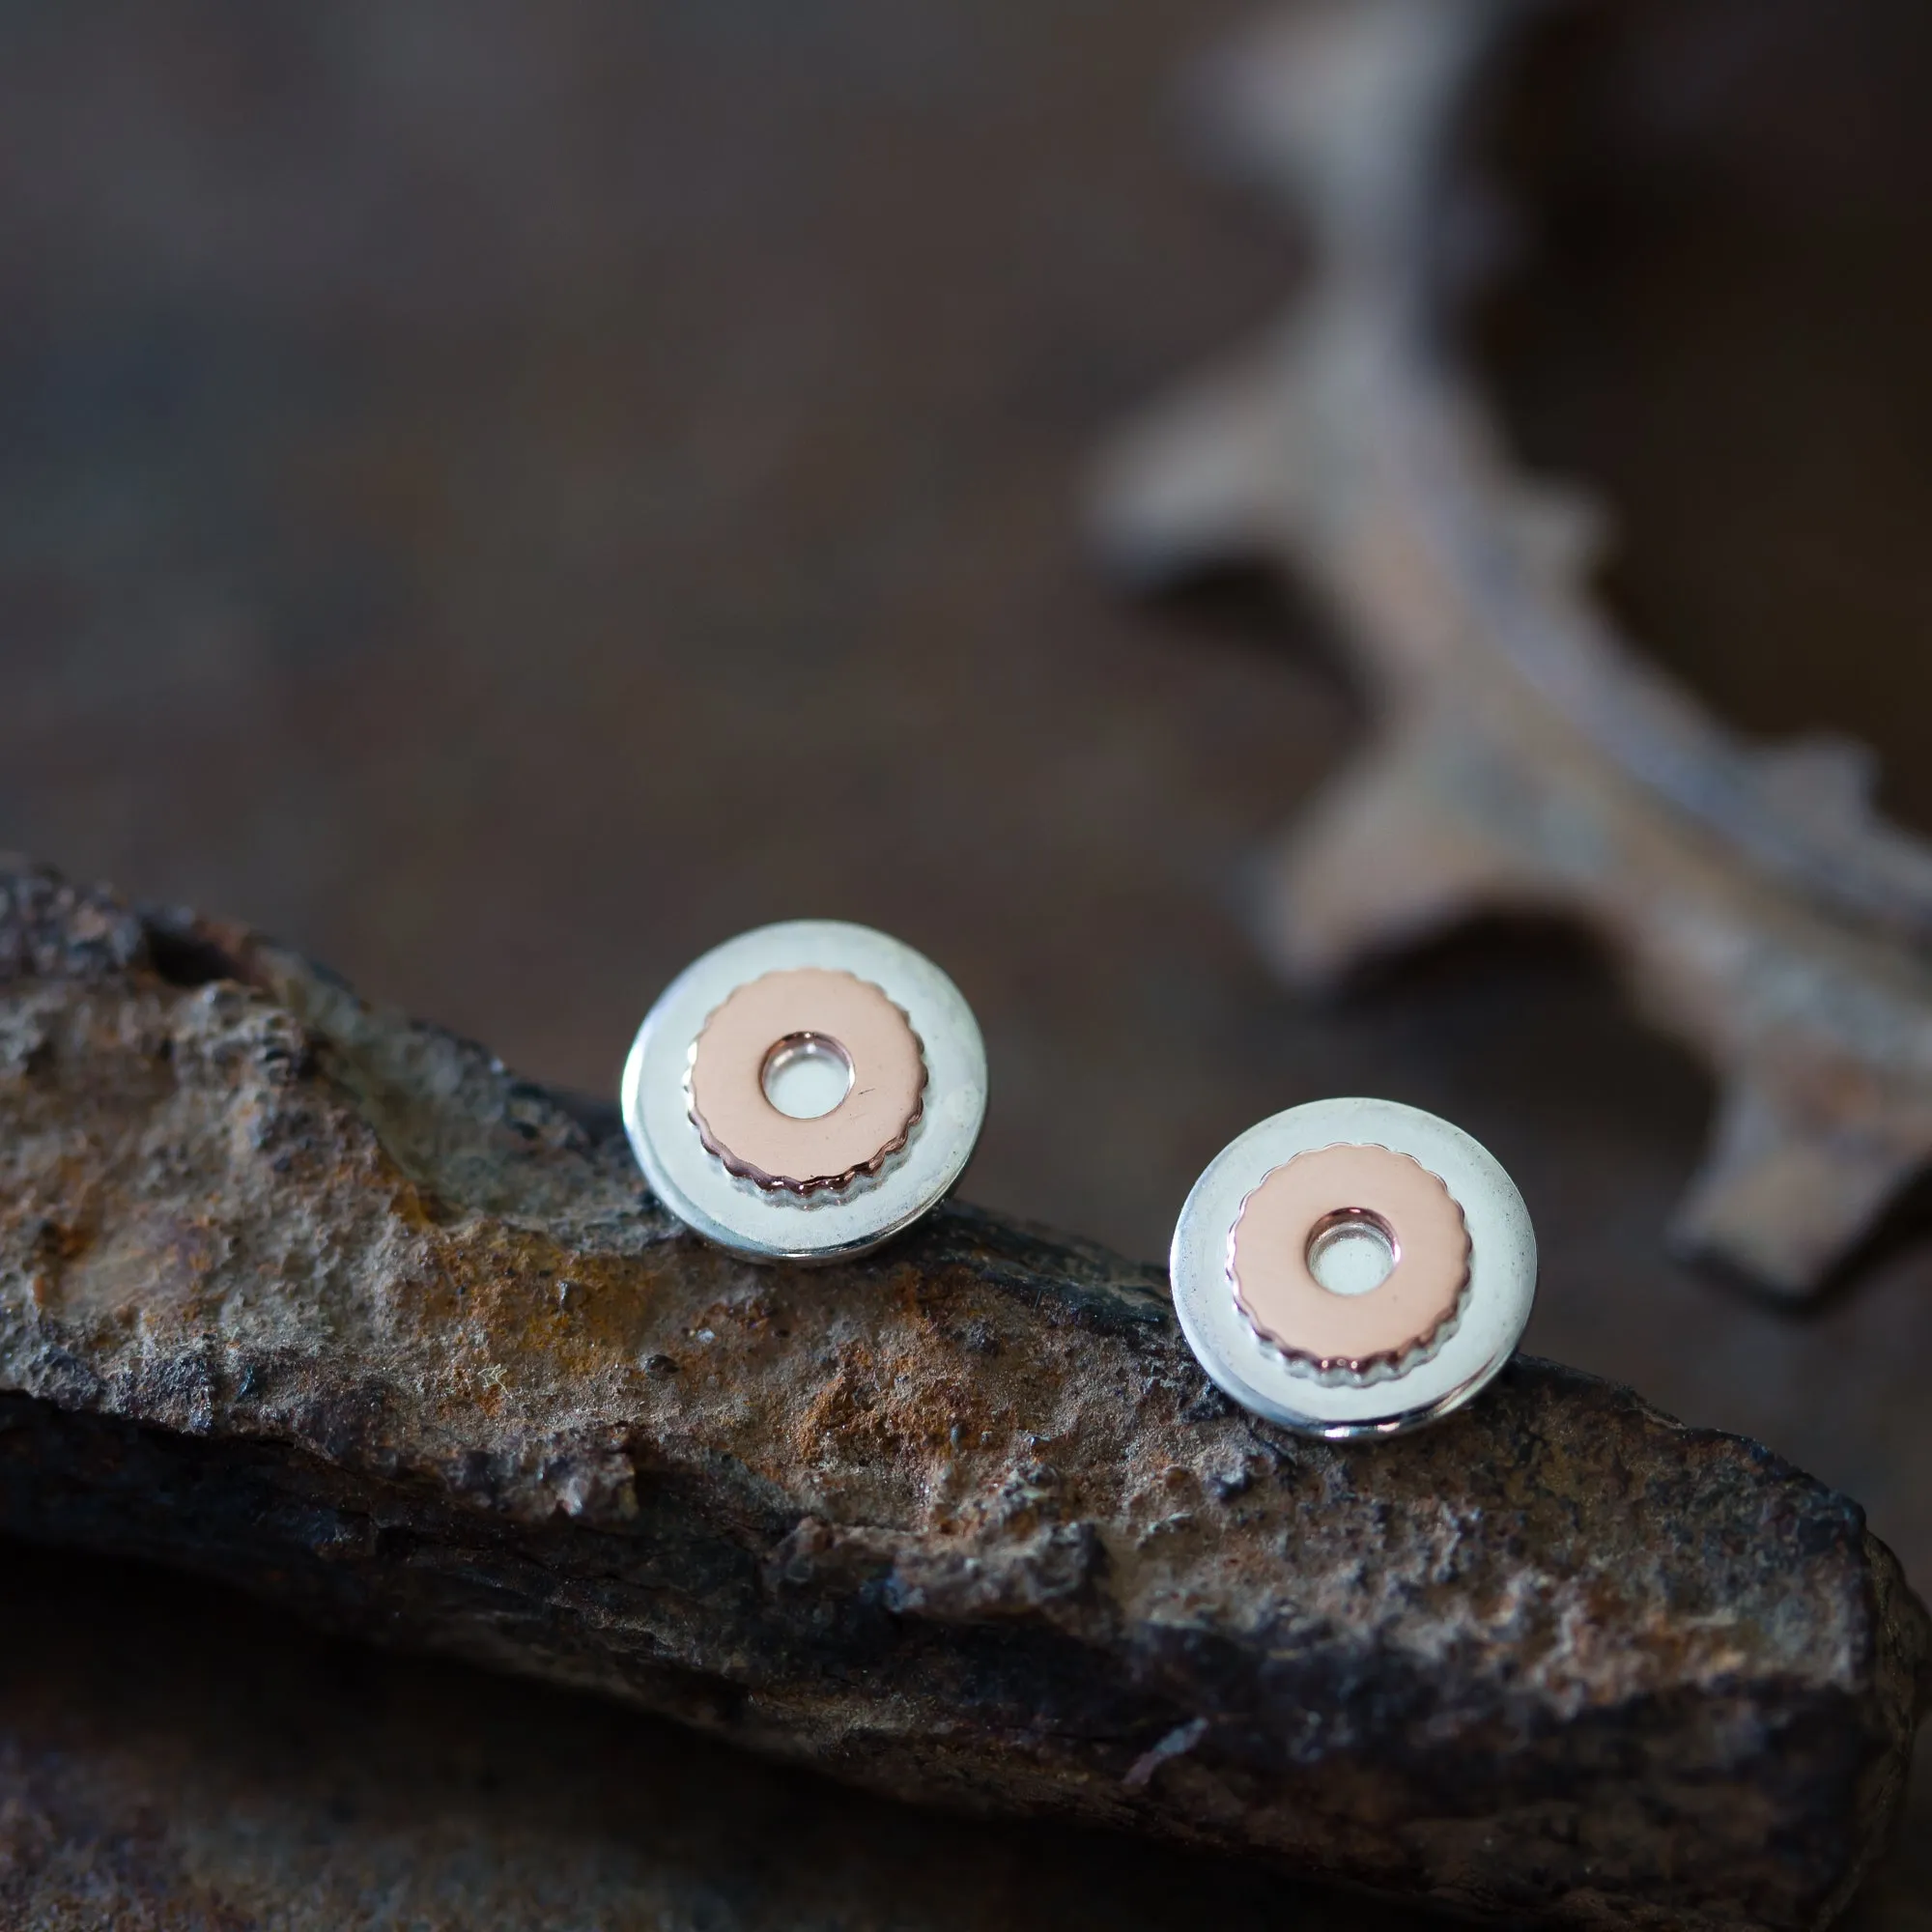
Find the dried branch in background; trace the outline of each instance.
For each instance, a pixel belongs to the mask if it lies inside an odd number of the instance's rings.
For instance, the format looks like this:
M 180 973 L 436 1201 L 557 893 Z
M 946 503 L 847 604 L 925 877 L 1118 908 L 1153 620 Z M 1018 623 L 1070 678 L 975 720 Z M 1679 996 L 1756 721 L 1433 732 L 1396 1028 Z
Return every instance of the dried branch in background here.
M 1224 150 L 1312 227 L 1318 261 L 1311 292 L 1265 342 L 1200 382 L 1123 439 L 1104 469 L 1096 514 L 1106 551 L 1137 582 L 1158 582 L 1232 559 L 1272 560 L 1310 582 L 1336 615 L 1376 710 L 1375 742 L 1285 840 L 1267 874 L 1264 925 L 1273 960 L 1295 985 L 1324 987 L 1356 963 L 1486 911 L 1556 912 L 1605 939 L 1646 1010 L 1711 1062 L 1722 1089 L 1715 1143 L 1679 1219 L 1681 1240 L 1795 1296 L 1814 1290 L 1932 1151 L 1932 851 L 1873 815 L 1869 758 L 1840 740 L 1748 746 L 1636 656 L 1591 599 L 1599 522 L 1587 500 L 1524 480 L 1503 455 L 1488 403 L 1451 352 L 1447 310 L 1482 205 L 1459 167 L 1454 137 L 1491 53 L 1541 11 L 1542 0 L 1307 0 L 1231 50 L 1208 76 L 1206 118 Z
M 459 1655 L 595 1690 L 902 1797 L 1015 1814 L 1086 1820 L 1478 1911 L 1589 1925 L 1816 1926 L 1837 1908 L 1882 1842 L 1902 1784 L 1927 1651 L 1927 1617 L 1853 1505 L 1741 1439 L 1678 1427 L 1612 1384 L 1521 1360 L 1468 1413 L 1413 1439 L 1347 1449 L 1297 1441 L 1229 1407 L 1192 1363 L 1155 1274 L 954 1206 L 867 1262 L 809 1271 L 740 1264 L 682 1235 L 643 1192 L 620 1137 L 592 1133 L 477 1047 L 363 1007 L 339 981 L 242 933 L 132 912 L 28 867 L 0 868 L 0 1528 L 202 1569 L 353 1633 Z

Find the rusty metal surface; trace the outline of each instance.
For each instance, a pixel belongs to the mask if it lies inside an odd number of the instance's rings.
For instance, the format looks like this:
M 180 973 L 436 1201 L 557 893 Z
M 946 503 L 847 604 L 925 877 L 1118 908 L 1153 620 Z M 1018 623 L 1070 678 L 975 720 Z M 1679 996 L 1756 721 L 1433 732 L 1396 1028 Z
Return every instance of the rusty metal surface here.
M 1123 573 L 1151 582 L 1231 562 L 1272 561 L 1309 580 L 1335 613 L 1378 712 L 1370 746 L 1297 821 L 1268 870 L 1262 922 L 1270 954 L 1292 982 L 1320 989 L 1370 959 L 1491 912 L 1578 918 L 1610 946 L 1644 1009 L 1712 1062 L 1721 1092 L 1711 1151 L 1676 1221 L 1680 1241 L 1793 1296 L 1816 1291 L 1932 1156 L 1932 849 L 1873 812 L 1871 758 L 1861 747 L 1818 735 L 1765 747 L 1744 742 L 1630 648 L 1592 595 L 1601 520 L 1589 498 L 1534 484 L 1504 455 L 1492 411 L 1446 340 L 1456 228 L 1475 201 L 1456 138 L 1499 46 L 1543 16 L 1548 0 L 1296 0 L 1224 54 L 1203 106 L 1217 144 L 1313 228 L 1319 270 L 1281 328 L 1130 431 L 1107 462 L 1095 510 L 1101 540 Z
M 1066 1826 L 991 1827 L 896 1806 L 737 1754 L 673 1727 L 582 1698 L 322 1638 L 227 1592 L 159 1572 L 4 1543 L 7 1587 L 0 1594 L 0 1920 L 17 1932 L 342 1932 L 347 1927 L 433 1927 L 444 1932 L 772 1932 L 810 1925 L 847 1932 L 1050 1932 L 1122 1925 L 1170 1932 L 1210 1923 L 1231 1932 L 1264 1932 L 1288 1915 L 1312 1932 L 1393 1932 L 1421 1922 L 1401 1909 L 1312 1894 L 1264 1870 L 1179 1857 Z
M 238 910 L 347 967 L 361 985 L 492 1040 L 522 1072 L 603 1094 L 643 1006 L 703 946 L 764 918 L 830 910 L 897 929 L 949 965 L 985 1021 L 1001 1087 L 971 1194 L 1152 1256 L 1202 1162 L 1253 1119 L 1320 1093 L 1379 1091 L 1449 1114 L 1495 1149 L 1525 1188 L 1547 1262 L 1530 1347 L 1632 1382 L 1674 1413 L 1759 1437 L 1860 1498 L 1922 1585 L 1932 1577 L 1932 1256 L 1920 1233 L 1865 1256 L 1857 1286 L 1788 1321 L 1663 1254 L 1658 1233 L 1697 1156 L 1708 1092 L 1690 1064 L 1641 1028 L 1585 957 L 1541 934 L 1483 934 L 1372 980 L 1339 1007 L 1288 1003 L 1252 965 L 1233 889 L 1241 857 L 1314 792 L 1358 728 L 1314 624 L 1218 599 L 1141 613 L 1088 581 L 1072 526 L 1081 466 L 1107 426 L 1280 298 L 1281 240 L 1188 171 L 1159 103 L 1233 9 L 1132 0 L 1092 16 L 1059 5 L 596 6 L 364 6 L 83 4 L 0 19 L 0 837 L 140 891 Z M 1886 793 L 1925 830 L 1923 622 L 1925 222 L 1924 11 L 1916 0 L 1627 0 L 1574 10 L 1569 86 L 1536 71 L 1523 109 L 1573 177 L 1538 230 L 1535 304 L 1501 355 L 1514 434 L 1539 466 L 1605 476 L 1626 535 L 1611 582 L 1634 626 L 1735 719 L 1771 732 L 1827 721 L 1882 746 Z M 755 793 L 741 820 L 696 805 L 723 761 Z
M 753 1932 L 809 1925 L 876 1932 L 1186 1932 L 1205 1923 L 1243 1932 L 1293 1924 L 1316 1932 L 1419 1932 L 1444 1922 L 1435 1915 L 1287 1886 L 1275 1872 L 1175 1856 L 1069 1827 L 979 1824 L 880 1803 L 593 1700 L 321 1637 L 232 1593 L 165 1572 L 6 1542 L 0 1552 L 0 1917 L 20 1932 L 329 1932 L 351 1925 L 521 1932 Z M 1927 1922 L 1932 1872 L 1921 1832 L 1885 1895 L 1868 1897 L 1845 1932 L 1916 1932 Z
M 901 1797 L 1108 1825 L 1472 1910 L 1577 1924 L 1810 1927 L 1833 1915 L 1887 1839 L 1929 1668 L 1927 1617 L 1855 1506 L 1740 1439 L 1680 1428 L 1617 1387 L 1524 1358 L 1450 1425 L 1369 1449 L 1296 1440 L 1220 1399 L 1186 1351 L 1157 1275 L 950 1205 L 880 1257 L 814 1269 L 753 1268 L 689 1237 L 644 1193 L 619 1134 L 593 1136 L 481 1049 L 376 1009 L 288 953 L 222 928 L 145 924 L 117 901 L 17 868 L 0 879 L 0 1527 L 201 1567 L 353 1631 L 587 1687 Z

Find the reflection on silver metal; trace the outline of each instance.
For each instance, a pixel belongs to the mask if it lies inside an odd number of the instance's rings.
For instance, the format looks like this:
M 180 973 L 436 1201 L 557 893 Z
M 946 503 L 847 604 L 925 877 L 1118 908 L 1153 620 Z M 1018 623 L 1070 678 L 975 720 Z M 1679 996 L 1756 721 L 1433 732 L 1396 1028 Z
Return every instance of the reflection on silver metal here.
M 1336 1439 L 1400 1434 L 1447 1414 L 1476 1394 L 1510 1359 L 1529 1316 L 1536 1280 L 1536 1245 L 1526 1208 L 1506 1172 L 1476 1141 L 1450 1123 L 1421 1110 L 1383 1100 L 1338 1097 L 1298 1106 L 1254 1126 L 1216 1156 L 1191 1191 L 1177 1227 L 1170 1259 L 1174 1299 L 1182 1329 L 1207 1374 L 1231 1397 L 1261 1415 L 1305 1434 Z M 1378 1243 L 1387 1271 L 1379 1282 L 1337 1279 L 1322 1251 L 1351 1229 L 1357 1241 Z
M 986 1105 L 985 1049 L 969 1007 L 948 977 L 916 951 L 869 927 L 808 920 L 764 927 L 728 941 L 689 966 L 659 998 L 639 1032 L 624 1071 L 620 1095 L 627 1133 L 645 1178 L 664 1205 L 701 1236 L 753 1261 L 821 1261 L 866 1253 L 919 1218 L 950 1191 L 974 1149 Z M 843 1088 L 825 1076 L 842 1064 L 851 1073 Z

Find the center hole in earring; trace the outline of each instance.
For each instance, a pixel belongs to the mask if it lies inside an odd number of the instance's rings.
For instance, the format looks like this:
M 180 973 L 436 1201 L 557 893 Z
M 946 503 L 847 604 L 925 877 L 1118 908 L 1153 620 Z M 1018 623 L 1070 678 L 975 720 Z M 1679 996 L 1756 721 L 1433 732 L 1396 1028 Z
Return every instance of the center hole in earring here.
M 1318 1285 L 1337 1295 L 1365 1295 L 1382 1285 L 1401 1259 L 1401 1248 L 1391 1225 L 1368 1208 L 1344 1208 L 1324 1215 L 1310 1232 L 1306 1249 L 1306 1264 Z
M 845 1098 L 854 1081 L 853 1062 L 843 1045 L 828 1036 L 806 1032 L 790 1035 L 775 1043 L 766 1054 L 761 1074 L 763 1092 L 775 1110 L 790 1118 L 804 1120 L 818 1119 L 833 1112 Z

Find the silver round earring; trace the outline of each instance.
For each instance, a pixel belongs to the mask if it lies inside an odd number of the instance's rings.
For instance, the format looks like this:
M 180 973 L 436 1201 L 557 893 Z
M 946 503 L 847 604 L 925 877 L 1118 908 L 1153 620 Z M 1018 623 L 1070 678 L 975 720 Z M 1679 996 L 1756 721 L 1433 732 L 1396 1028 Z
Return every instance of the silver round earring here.
M 1335 1098 L 1292 1108 L 1249 1129 L 1214 1157 L 1180 1211 L 1170 1255 L 1174 1302 L 1186 1338 L 1205 1371 L 1234 1401 L 1290 1429 L 1333 1439 L 1400 1434 L 1444 1416 L 1478 1394 L 1514 1353 L 1529 1316 L 1536 1281 L 1535 1240 L 1527 1210 L 1508 1174 L 1480 1144 L 1448 1121 L 1383 1099 Z
M 683 971 L 651 1008 L 631 1049 L 620 1086 L 623 1119 L 639 1164 L 659 1200 L 694 1232 L 735 1254 L 756 1261 L 826 1261 L 868 1252 L 926 1213 L 953 1185 L 971 1154 L 983 1119 L 987 1088 L 984 1047 L 971 1009 L 948 977 L 914 949 L 870 928 L 836 922 L 800 921 L 758 928 L 720 945 Z

